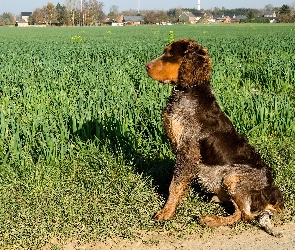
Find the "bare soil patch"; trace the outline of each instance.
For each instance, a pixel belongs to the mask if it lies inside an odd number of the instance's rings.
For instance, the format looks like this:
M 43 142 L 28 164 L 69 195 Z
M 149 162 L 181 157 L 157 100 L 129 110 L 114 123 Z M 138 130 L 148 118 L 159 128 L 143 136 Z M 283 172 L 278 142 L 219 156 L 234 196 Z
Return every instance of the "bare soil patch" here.
M 295 249 L 295 223 L 289 223 L 275 227 L 284 233 L 283 238 L 277 238 L 269 235 L 259 228 L 252 228 L 248 230 L 245 230 L 239 233 L 227 227 L 221 227 L 217 229 L 212 233 L 208 232 L 200 238 L 201 236 L 192 234 L 185 238 L 181 239 L 177 239 L 177 238 L 160 234 L 156 235 L 144 235 L 139 239 L 133 241 L 129 240 L 109 240 L 106 242 L 95 242 L 91 244 L 79 245 L 78 242 L 71 242 L 61 248 L 61 249 L 66 250 L 78 249 L 82 250 L 110 250 L 108 249 L 125 250 L 133 249 L 140 250 L 175 250 L 181 249 L 185 250 L 200 249 L 208 249 L 212 250 L 221 249 L 226 249 L 230 250 L 235 249 L 274 249 L 278 250 L 283 249 Z

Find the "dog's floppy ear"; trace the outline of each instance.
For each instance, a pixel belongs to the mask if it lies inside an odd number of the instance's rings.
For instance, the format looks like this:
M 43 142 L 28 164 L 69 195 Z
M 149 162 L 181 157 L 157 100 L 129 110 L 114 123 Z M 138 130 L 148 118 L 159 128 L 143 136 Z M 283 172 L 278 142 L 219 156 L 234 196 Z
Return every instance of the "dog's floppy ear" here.
M 182 63 L 179 69 L 178 81 L 178 85 L 185 87 L 198 83 L 201 83 L 209 81 L 210 77 L 211 68 L 211 64 L 207 50 L 193 40 L 189 40 L 187 44 L 187 49 L 184 53 L 184 57 L 183 58 Z

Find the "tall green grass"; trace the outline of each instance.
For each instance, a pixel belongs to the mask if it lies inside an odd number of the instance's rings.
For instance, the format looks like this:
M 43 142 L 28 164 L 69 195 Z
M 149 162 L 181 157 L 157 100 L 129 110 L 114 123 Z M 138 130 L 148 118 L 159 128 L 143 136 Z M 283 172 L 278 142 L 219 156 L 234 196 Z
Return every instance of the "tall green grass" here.
M 168 230 L 174 232 L 195 230 L 203 232 L 193 217 L 210 212 L 226 213 L 222 207 L 204 202 L 203 197 L 193 192 L 180 206 L 175 221 L 155 224 L 150 218 L 161 206 L 171 178 L 174 158 L 162 129 L 161 120 L 161 111 L 171 90 L 170 86 L 160 84 L 146 76 L 145 63 L 161 54 L 173 30 L 174 38 L 188 37 L 195 39 L 208 48 L 213 63 L 212 82 L 218 102 L 235 126 L 260 152 L 266 162 L 274 169 L 275 179 L 286 199 L 286 209 L 281 221 L 293 219 L 295 208 L 294 152 L 295 126 L 295 64 L 295 25 L 234 25 L 184 26 L 168 26 L 79 28 L 56 28 L 36 29 L 0 28 L 1 43 L 0 57 L 0 247 L 39 248 L 55 238 L 59 239 L 76 238 L 84 240 L 101 239 L 113 236 L 134 237 L 140 230 Z

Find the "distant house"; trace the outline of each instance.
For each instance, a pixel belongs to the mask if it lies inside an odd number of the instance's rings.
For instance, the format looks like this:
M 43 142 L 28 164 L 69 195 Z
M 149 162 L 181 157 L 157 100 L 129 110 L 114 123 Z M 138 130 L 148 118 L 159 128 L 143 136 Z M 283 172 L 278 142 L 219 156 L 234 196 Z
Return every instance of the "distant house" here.
M 16 22 L 16 26 L 21 27 L 28 27 L 29 26 L 28 22 L 22 19 L 23 20 L 20 20 Z
M 261 18 L 269 19 L 270 24 L 271 23 L 275 23 L 278 22 L 278 18 L 275 12 L 276 11 L 270 11 L 266 12 L 262 15 L 258 17 Z
M 221 17 L 216 18 L 216 23 L 231 23 L 231 18 L 228 16 L 225 17 L 223 16 Z
M 195 22 L 200 18 L 198 18 L 193 14 L 190 12 L 183 12 L 179 17 L 179 21 L 182 22 L 182 21 L 193 24 L 193 23 L 197 23 Z
M 32 14 L 32 12 L 21 12 L 21 18 L 20 20 L 16 22 L 16 26 L 21 27 L 27 27 L 29 24 L 29 19 Z
M 276 15 L 275 11 L 268 11 L 267 13 L 266 11 L 262 17 L 269 18 L 274 18 L 278 16 Z
M 231 23 L 240 23 L 241 20 L 246 19 L 247 19 L 247 17 L 243 15 L 239 15 L 239 16 L 234 15 L 231 19 Z
M 28 22 L 29 18 L 32 14 L 32 12 L 21 12 L 21 19 L 27 22 Z
M 141 16 L 124 16 L 122 21 L 124 21 L 122 22 L 126 25 L 140 25 L 142 23 L 143 19 L 143 17 Z

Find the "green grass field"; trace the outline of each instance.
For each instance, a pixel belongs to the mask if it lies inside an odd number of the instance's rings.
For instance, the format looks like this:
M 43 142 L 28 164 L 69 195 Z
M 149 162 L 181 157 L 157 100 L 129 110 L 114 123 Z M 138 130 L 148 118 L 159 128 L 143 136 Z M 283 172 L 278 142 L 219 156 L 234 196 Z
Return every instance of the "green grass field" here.
M 294 220 L 295 208 L 295 25 L 217 25 L 71 28 L 0 28 L 0 65 L 0 248 L 25 248 L 38 249 L 55 239 L 61 243 L 65 240 L 74 238 L 81 241 L 102 240 L 114 236 L 132 238 L 146 231 L 168 232 L 179 236 L 193 232 L 203 235 L 205 229 L 199 226 L 196 220 L 197 216 L 210 213 L 227 214 L 222 206 L 206 203 L 206 197 L 198 192 L 198 187 L 191 189 L 189 196 L 180 204 L 174 221 L 159 223 L 151 220 L 152 215 L 164 204 L 172 174 L 174 157 L 162 129 L 161 112 L 172 88 L 148 78 L 145 69 L 146 62 L 160 55 L 169 38 L 169 30 L 173 31 L 176 39 L 184 37 L 195 39 L 209 50 L 213 65 L 212 82 L 218 102 L 235 126 L 261 154 L 264 160 L 274 169 L 275 181 L 283 193 L 286 202 L 284 213 L 276 219 L 276 224 Z M 239 222 L 235 227 L 239 230 L 247 226 Z

